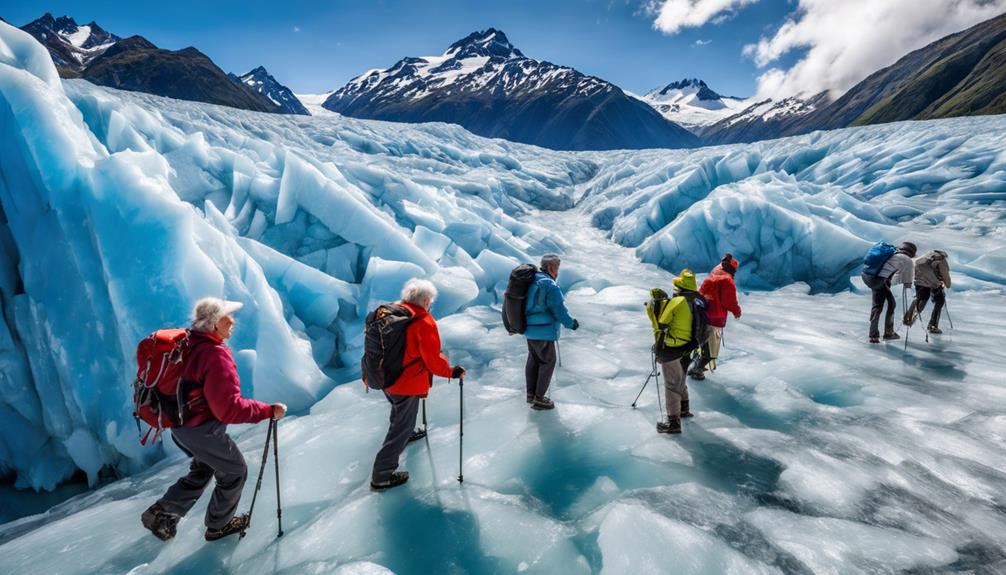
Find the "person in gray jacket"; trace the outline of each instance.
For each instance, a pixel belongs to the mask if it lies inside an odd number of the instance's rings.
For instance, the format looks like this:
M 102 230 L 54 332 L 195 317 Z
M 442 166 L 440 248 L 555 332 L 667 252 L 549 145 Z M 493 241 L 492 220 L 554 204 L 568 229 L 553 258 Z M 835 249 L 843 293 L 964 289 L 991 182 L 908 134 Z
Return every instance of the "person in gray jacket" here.
M 910 326 L 922 313 L 930 298 L 932 298 L 934 305 L 927 327 L 928 333 L 939 334 L 943 333 L 939 327 L 940 316 L 945 303 L 945 290 L 951 286 L 951 280 L 947 252 L 939 250 L 933 250 L 914 260 L 915 297 L 905 313 L 903 323 Z
M 872 304 L 870 320 L 869 342 L 878 344 L 880 340 L 879 325 L 879 319 L 886 303 L 884 340 L 896 340 L 901 337 L 894 331 L 894 316 L 896 304 L 896 300 L 891 290 L 892 285 L 904 284 L 906 288 L 912 284 L 914 273 L 914 264 L 913 259 L 918 251 L 916 245 L 910 242 L 903 242 L 892 256 L 888 258 L 876 276 L 865 272 L 862 276 L 863 281 L 872 291 Z

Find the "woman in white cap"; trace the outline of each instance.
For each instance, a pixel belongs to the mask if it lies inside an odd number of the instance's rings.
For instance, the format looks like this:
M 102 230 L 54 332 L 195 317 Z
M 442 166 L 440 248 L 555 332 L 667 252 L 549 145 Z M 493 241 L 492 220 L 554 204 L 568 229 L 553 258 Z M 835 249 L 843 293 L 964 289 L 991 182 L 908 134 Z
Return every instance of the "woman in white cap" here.
M 205 516 L 206 540 L 211 541 L 242 531 L 248 524 L 248 515 L 234 516 L 247 475 L 247 466 L 239 449 L 226 432 L 227 424 L 256 423 L 270 418 L 279 420 L 286 414 L 286 405 L 279 403 L 271 405 L 241 396 L 240 380 L 231 351 L 224 343 L 232 334 L 235 323 L 233 314 L 243 307 L 241 303 L 210 297 L 199 301 L 193 310 L 193 322 L 179 386 L 184 405 L 180 407 L 185 416 L 181 426 L 172 429 L 172 439 L 192 460 L 189 473 L 171 486 L 162 498 L 143 513 L 141 518 L 143 525 L 164 541 L 175 536 L 177 522 L 191 509 L 212 479 L 216 478 L 216 485 Z

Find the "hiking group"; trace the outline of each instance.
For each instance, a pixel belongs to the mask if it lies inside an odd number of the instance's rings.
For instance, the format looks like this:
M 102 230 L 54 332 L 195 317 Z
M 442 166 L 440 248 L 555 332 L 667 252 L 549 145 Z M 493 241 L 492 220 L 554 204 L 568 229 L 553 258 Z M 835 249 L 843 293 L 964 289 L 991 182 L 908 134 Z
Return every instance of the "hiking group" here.
M 903 299 L 907 301 L 906 292 L 914 283 L 915 294 L 911 303 L 907 305 L 902 320 L 903 325 L 911 327 L 924 310 L 929 300 L 933 300 L 934 305 L 926 328 L 928 334 L 942 334 L 939 324 L 942 310 L 946 304 L 946 291 L 951 285 L 948 256 L 944 250 L 933 250 L 916 259 L 917 247 L 914 243 L 905 241 L 897 247 L 883 241 L 872 246 L 864 259 L 862 281 L 872 292 L 872 306 L 870 314 L 869 341 L 873 343 L 900 339 L 900 335 L 896 332 L 894 323 L 896 299 L 891 289 L 893 285 L 903 285 Z M 879 322 L 882 312 L 884 316 L 884 334 L 880 335 Z
M 242 397 L 237 367 L 225 341 L 231 337 L 240 303 L 205 297 L 193 309 L 191 329 L 162 329 L 145 338 L 137 348 L 138 371 L 134 386 L 134 415 L 151 425 L 141 444 L 171 428 L 172 441 L 191 458 L 189 471 L 140 516 L 142 524 L 161 540 L 174 538 L 179 520 L 192 508 L 213 478 L 217 481 L 205 515 L 205 540 L 214 541 L 236 533 L 242 536 L 250 525 L 255 498 L 248 513 L 235 514 L 248 475 L 245 460 L 226 430 L 227 425 L 271 420 L 255 495 L 260 487 L 271 438 L 277 477 L 277 514 L 282 534 L 279 482 L 277 421 L 287 413 L 283 403 L 268 404 Z M 425 402 L 435 376 L 459 380 L 463 427 L 463 366 L 451 364 L 443 352 L 437 323 L 429 311 L 439 293 L 433 283 L 415 278 L 405 284 L 399 302 L 380 305 L 366 317 L 362 377 L 365 388 L 382 391 L 390 406 L 389 427 L 372 466 L 370 488 L 378 492 L 406 484 L 409 472 L 398 469 L 400 456 L 410 442 L 425 438 Z M 681 434 L 683 418 L 692 417 L 687 378 L 703 380 L 707 371 L 715 371 L 728 314 L 741 318 L 734 277 L 741 264 L 728 252 L 698 287 L 694 272 L 684 268 L 673 280 L 672 295 L 655 287 L 644 306 L 654 334 L 651 378 L 662 372 L 664 401 L 657 404 L 667 414 L 655 425 L 658 433 Z M 576 331 L 580 323 L 570 315 L 558 279 L 561 263 L 559 255 L 543 255 L 539 266 L 519 265 L 510 275 L 502 307 L 502 322 L 509 335 L 522 334 L 526 337 L 525 388 L 527 405 L 538 412 L 556 408 L 547 394 L 559 357 L 558 343 L 562 326 Z M 886 305 L 884 340 L 896 339 L 892 284 L 915 285 L 915 297 L 906 310 L 902 322 L 910 327 L 932 298 L 934 304 L 927 332 L 940 334 L 939 323 L 950 278 L 947 253 L 936 249 L 915 260 L 916 246 L 906 241 L 897 248 L 882 242 L 872 247 L 864 260 L 863 282 L 873 291 L 869 341 L 880 342 L 879 319 Z M 424 429 L 415 430 L 420 405 L 423 410 Z

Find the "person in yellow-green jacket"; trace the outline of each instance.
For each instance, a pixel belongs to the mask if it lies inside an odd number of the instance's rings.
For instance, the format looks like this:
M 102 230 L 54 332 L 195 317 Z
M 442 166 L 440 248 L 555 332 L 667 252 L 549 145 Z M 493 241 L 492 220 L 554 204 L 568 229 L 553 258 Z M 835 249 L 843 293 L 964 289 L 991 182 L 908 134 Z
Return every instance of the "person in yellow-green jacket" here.
M 673 297 L 668 298 L 666 292 L 656 288 L 651 291 L 652 301 L 646 303 L 645 307 L 653 328 L 656 341 L 654 348 L 656 359 L 661 365 L 664 380 L 667 421 L 657 422 L 658 433 L 681 434 L 681 417 L 692 417 L 690 410 L 686 373 L 691 357 L 692 323 L 691 301 L 698 295 L 698 286 L 693 272 L 685 268 L 672 282 L 675 288 Z

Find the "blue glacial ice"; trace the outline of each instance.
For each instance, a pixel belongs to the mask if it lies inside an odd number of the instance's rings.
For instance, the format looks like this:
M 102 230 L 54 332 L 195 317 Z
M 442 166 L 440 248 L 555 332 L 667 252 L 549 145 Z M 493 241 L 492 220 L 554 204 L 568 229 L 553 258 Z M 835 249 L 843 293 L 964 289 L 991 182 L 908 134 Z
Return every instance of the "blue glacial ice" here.
M 865 573 L 1006 571 L 1006 519 L 1001 498 L 1006 475 L 1005 311 L 1001 305 L 1006 276 L 1006 118 L 986 117 L 857 128 L 754 144 L 681 151 L 562 153 L 474 136 L 455 126 L 263 115 L 59 80 L 44 49 L 23 33 L 0 22 L 0 304 L 0 471 L 22 488 L 51 489 L 81 470 L 96 488 L 38 514 L 0 524 L 0 573 L 495 573 Z M 129 410 L 130 355 L 138 338 L 163 325 L 183 325 L 191 302 L 209 293 L 245 302 L 233 346 L 247 395 L 289 403 L 296 414 L 280 424 L 285 536 L 276 542 L 272 474 L 267 472 L 253 530 L 237 545 L 205 545 L 202 539 L 203 500 L 180 525 L 178 538 L 165 545 L 139 529 L 138 515 L 187 467 L 187 461 L 172 445 L 141 449 Z M 443 294 L 434 308 L 451 361 L 466 365 L 463 487 L 457 484 L 459 387 L 438 380 L 429 398 L 430 441 L 409 447 L 402 461 L 413 477 L 403 490 L 376 495 L 365 487 L 372 459 L 386 427 L 387 403 L 359 385 L 362 314 L 415 275 L 432 279 Z M 694 417 L 679 440 L 654 434 L 659 403 L 652 383 L 634 411 L 629 406 L 650 370 L 648 325 L 640 309 L 650 286 L 669 286 L 671 274 L 687 264 L 704 273 L 728 249 L 740 259 L 743 318 L 730 324 L 719 370 L 692 388 Z M 955 281 L 948 307 L 957 328 L 926 343 L 918 330 L 905 332 L 910 346 L 867 347 L 864 326 L 869 303 L 856 277 L 864 248 L 879 238 L 947 249 Z M 560 281 L 583 328 L 563 335 L 553 414 L 529 413 L 522 399 L 524 340 L 506 336 L 499 321 L 499 298 L 511 267 L 549 250 L 565 253 Z M 231 428 L 253 471 L 259 463 L 265 427 Z

